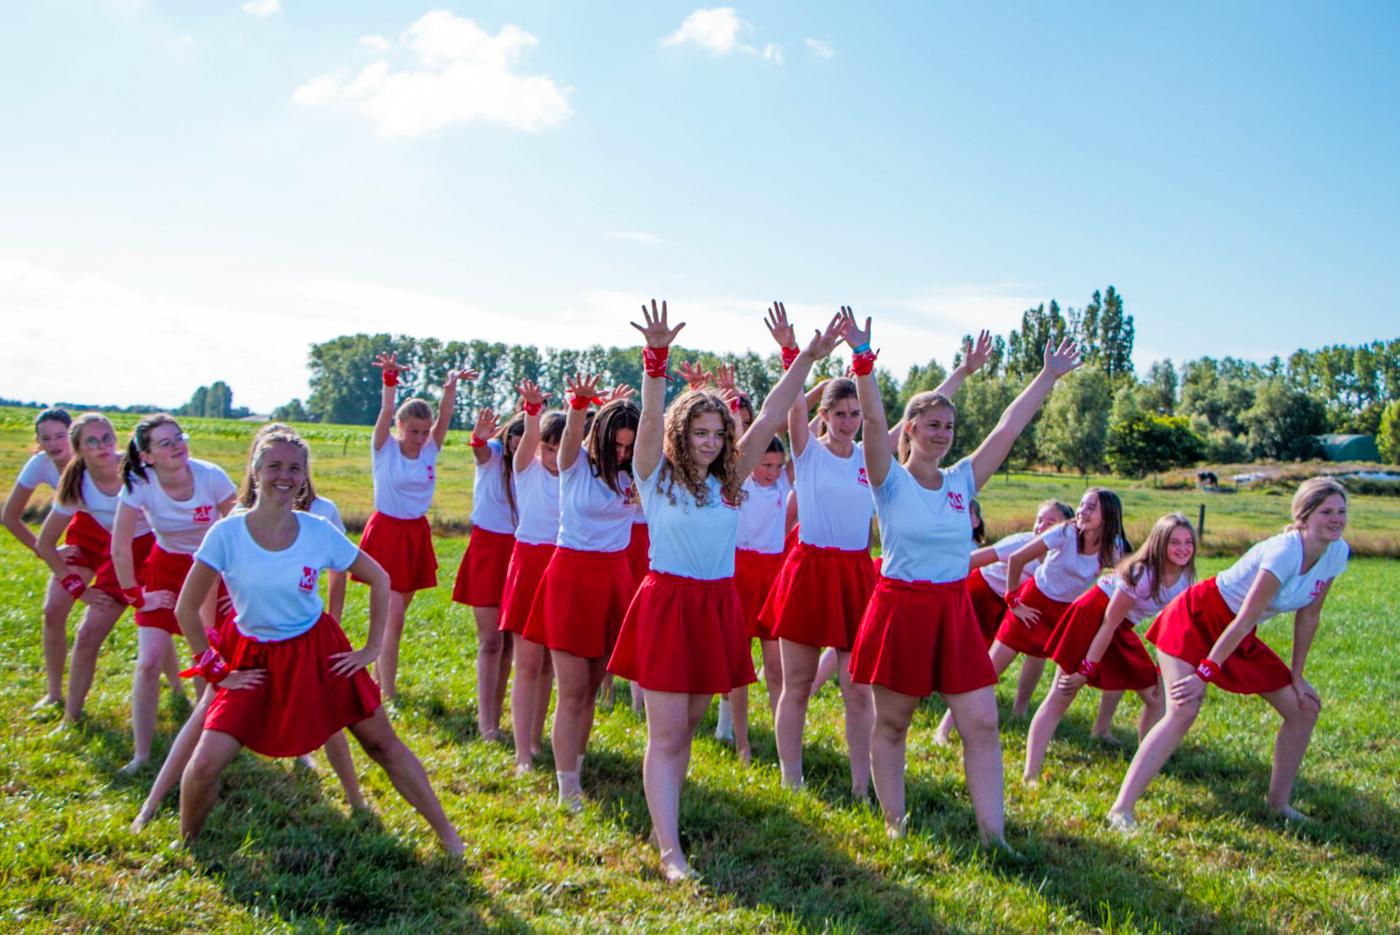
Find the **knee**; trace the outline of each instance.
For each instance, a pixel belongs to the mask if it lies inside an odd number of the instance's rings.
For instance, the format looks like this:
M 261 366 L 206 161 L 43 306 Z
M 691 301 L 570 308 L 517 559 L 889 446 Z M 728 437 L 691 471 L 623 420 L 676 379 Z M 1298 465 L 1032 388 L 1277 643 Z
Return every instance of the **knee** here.
M 1155 686 L 1144 690 L 1139 693 L 1144 705 L 1149 708 L 1156 710 L 1161 710 L 1164 706 L 1164 702 L 1163 693 L 1159 687 Z
M 906 740 L 909 724 L 898 719 L 877 717 L 875 721 L 872 735 L 875 740 L 888 744 L 897 744 L 902 743 Z
M 209 755 L 197 748 L 195 753 L 190 760 L 182 775 L 182 784 L 189 783 L 201 786 L 207 786 L 216 782 L 223 768 Z
M 356 735 L 356 738 L 367 756 L 381 764 L 390 759 L 403 745 L 396 735 L 391 732 L 383 735 L 364 736 Z
M 1167 722 L 1184 733 L 1191 725 L 1199 714 L 1204 699 L 1197 699 L 1186 702 L 1179 702 L 1172 700 L 1167 703 L 1165 717 Z
M 665 731 L 649 738 L 649 745 L 653 754 L 668 760 L 676 760 L 686 755 L 689 751 L 691 734 L 685 733 Z
M 1286 721 L 1310 728 L 1316 725 L 1320 715 L 1320 700 L 1317 709 L 1309 705 L 1298 705 L 1285 717 Z
M 500 653 L 504 647 L 504 639 L 502 634 L 499 630 L 491 629 L 483 629 L 479 634 L 479 650 L 480 654 L 494 655 Z
M 89 621 L 80 626 L 74 638 L 74 653 L 96 653 L 104 641 L 106 634 L 104 628 L 94 625 Z
M 995 707 L 987 706 L 986 708 L 966 713 L 963 717 L 955 719 L 955 725 L 965 741 L 990 741 L 996 739 L 998 735 L 998 719 Z
M 155 653 L 139 653 L 135 669 L 135 678 L 139 681 L 153 681 L 158 680 L 164 668 L 165 652 Z
M 578 683 L 569 682 L 568 684 L 561 682 L 556 686 L 559 705 L 575 709 L 580 709 L 584 707 L 591 696 L 590 687 L 586 679 Z

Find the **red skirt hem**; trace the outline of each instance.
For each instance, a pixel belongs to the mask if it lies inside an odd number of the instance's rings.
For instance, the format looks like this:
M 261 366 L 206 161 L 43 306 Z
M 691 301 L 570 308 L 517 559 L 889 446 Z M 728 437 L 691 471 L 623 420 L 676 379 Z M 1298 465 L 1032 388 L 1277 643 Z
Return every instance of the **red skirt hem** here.
M 994 641 L 998 629 L 1007 610 L 1003 597 L 995 592 L 987 582 L 979 568 L 971 570 L 966 580 L 967 588 L 977 622 L 987 647 Z
M 830 647 L 846 651 L 852 646 L 875 584 L 875 568 L 868 551 L 823 548 L 799 542 L 785 558 L 759 616 L 760 624 L 777 638 L 815 647 Z
M 736 551 L 734 581 L 739 596 L 748 635 L 768 641 L 776 639 L 771 631 L 760 622 L 760 614 L 776 580 L 784 560 L 783 553 L 763 553 L 751 550 L 740 549 Z
M 473 528 L 467 548 L 462 557 L 454 583 L 452 598 L 453 602 L 473 607 L 500 607 L 505 581 L 515 542 L 514 534 L 496 532 L 482 528 Z
M 638 588 L 649 570 L 649 551 L 650 541 L 648 524 L 644 523 L 633 523 L 627 553 L 630 571 Z
M 413 519 L 400 519 L 375 511 L 367 522 L 360 541 L 360 548 L 389 573 L 391 590 L 401 593 L 411 593 L 436 587 L 438 565 L 432 543 L 431 528 L 426 516 Z M 364 579 L 351 575 L 358 582 Z
M 145 592 L 164 591 L 174 592 L 177 598 L 194 559 L 193 554 L 165 552 L 157 543 L 151 550 L 145 565 L 142 586 Z M 149 611 L 139 609 L 134 615 L 136 626 L 146 628 L 159 629 L 175 635 L 183 635 L 172 607 Z
M 585 658 L 602 658 L 610 655 L 636 589 L 627 560 L 626 551 L 594 552 L 557 547 L 544 572 L 523 634 L 525 638 L 554 650 Z
M 1020 653 L 1044 659 L 1048 654 L 1047 643 L 1060 619 L 1070 606 L 1067 602 L 1056 601 L 1044 595 L 1038 588 L 1033 577 L 1021 583 L 1017 591 L 1020 602 L 1039 611 L 1041 615 L 1035 624 L 1027 625 L 1008 608 L 995 635 L 995 640 Z
M 963 580 L 943 583 L 912 582 L 880 577 L 861 624 L 848 667 L 853 681 L 863 684 L 875 684 L 909 696 L 925 697 L 933 693 L 960 694 L 994 685 L 997 680 Z
M 1219 591 L 1215 577 L 1194 584 L 1170 602 L 1157 617 L 1145 636 L 1160 651 L 1195 666 L 1207 656 L 1218 638 L 1235 617 Z M 1262 694 L 1286 687 L 1292 683 L 1292 673 L 1288 665 L 1251 630 L 1221 667 L 1213 684 L 1226 691 L 1238 694 Z
M 1101 660 L 1098 673 L 1087 681 L 1089 685 L 1104 691 L 1144 690 L 1155 686 L 1159 680 L 1158 670 L 1132 623 L 1125 618 L 1113 634 L 1112 639 Z M 1095 585 L 1074 601 L 1055 627 L 1047 643 L 1050 658 L 1066 673 L 1076 673 L 1103 622 L 1110 600 L 1105 591 Z
M 500 610 L 499 631 L 523 635 L 530 616 L 530 611 L 539 588 L 540 581 L 556 547 L 552 544 L 529 544 L 517 540 L 513 548 L 504 585 Z

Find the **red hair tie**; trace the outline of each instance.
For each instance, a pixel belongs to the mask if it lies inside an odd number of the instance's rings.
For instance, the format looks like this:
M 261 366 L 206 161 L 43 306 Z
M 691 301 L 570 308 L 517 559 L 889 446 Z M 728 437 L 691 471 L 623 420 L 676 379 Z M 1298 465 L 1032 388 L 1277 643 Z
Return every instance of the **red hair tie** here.
M 398 384 L 399 370 L 384 369 L 382 373 L 383 386 L 388 387 L 396 387 Z
M 785 371 L 789 369 L 801 353 L 800 349 L 785 346 L 780 349 L 783 368 Z
M 597 396 L 590 396 L 578 395 L 571 392 L 568 395 L 569 403 L 573 410 L 580 411 L 585 410 L 592 404 L 601 406 L 604 405 L 604 400 Z
M 852 360 L 851 369 L 856 376 L 863 376 L 871 374 L 874 368 L 877 356 L 874 352 L 865 351 L 854 355 Z
M 543 402 L 534 402 L 522 401 L 522 408 L 526 415 L 535 416 L 540 414 L 544 407 Z
M 216 684 L 224 679 L 230 674 L 231 670 L 219 650 L 219 637 L 217 632 L 212 628 L 205 631 L 210 645 L 205 651 L 194 658 L 193 666 L 179 672 L 181 678 L 201 677 L 210 684 Z
M 667 378 L 667 364 L 669 356 L 669 347 L 656 348 L 648 346 L 643 349 L 643 359 L 645 374 L 650 377 L 663 379 Z

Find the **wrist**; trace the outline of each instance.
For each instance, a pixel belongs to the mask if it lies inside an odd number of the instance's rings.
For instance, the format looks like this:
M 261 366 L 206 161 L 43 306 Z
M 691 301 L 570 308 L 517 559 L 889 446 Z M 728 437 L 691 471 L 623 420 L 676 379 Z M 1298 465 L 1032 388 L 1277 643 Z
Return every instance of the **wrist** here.
M 856 376 L 866 376 L 872 374 L 878 355 L 868 350 L 868 345 L 864 345 L 865 351 L 857 350 L 852 359 L 851 369 Z
M 1196 676 L 1202 681 L 1206 683 L 1211 683 L 1215 681 L 1220 673 L 1220 666 L 1207 657 L 1199 662 L 1194 671 Z
M 785 370 L 789 369 L 792 365 L 802 353 L 800 349 L 796 347 L 781 346 L 780 350 L 783 368 Z
M 488 440 L 479 436 L 474 431 L 470 438 L 470 446 L 473 448 L 479 448 L 484 447 L 488 444 Z
M 87 586 L 77 574 L 71 574 L 66 575 L 60 580 L 60 584 L 74 599 L 78 599 L 86 591 Z
M 136 610 L 141 610 L 144 606 L 145 602 L 142 590 L 139 586 L 122 589 L 122 593 L 126 603 Z
M 643 349 L 643 361 L 645 373 L 649 377 L 664 379 L 667 377 L 667 364 L 669 357 L 669 347 L 648 347 Z
M 851 345 L 854 354 L 859 354 L 870 353 L 871 349 L 869 342 L 865 341 L 857 345 Z
M 529 402 L 527 401 L 522 403 L 522 408 L 526 415 L 531 416 L 538 416 L 542 411 L 544 407 L 542 402 Z
M 399 371 L 386 369 L 382 373 L 382 382 L 384 387 L 395 387 L 398 385 Z
M 1089 679 L 1093 678 L 1101 671 L 1101 664 L 1097 661 L 1091 660 L 1086 657 L 1081 662 L 1077 670 L 1079 674 Z

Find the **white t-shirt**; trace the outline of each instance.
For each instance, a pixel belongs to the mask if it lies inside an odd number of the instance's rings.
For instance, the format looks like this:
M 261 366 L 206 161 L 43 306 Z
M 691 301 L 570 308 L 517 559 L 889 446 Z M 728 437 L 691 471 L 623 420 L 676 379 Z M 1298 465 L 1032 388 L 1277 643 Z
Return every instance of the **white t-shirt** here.
M 1073 522 L 1065 522 L 1045 532 L 1040 538 L 1050 549 L 1034 573 L 1037 589 L 1052 601 L 1071 602 L 1081 595 L 1094 582 L 1101 568 L 1097 551 L 1084 556 L 1078 552 L 1078 530 Z M 1022 582 L 1026 578 L 1023 571 Z
M 81 485 L 82 507 L 66 507 L 55 500 L 52 509 L 56 513 L 69 516 L 80 510 L 87 513 L 110 533 L 113 529 L 116 511 L 119 503 L 120 494 L 107 495 L 100 490 L 89 473 L 84 472 Z M 133 532 L 133 537 L 139 537 L 152 531 L 144 515 L 138 516 Z
M 170 497 L 161 485 L 152 468 L 147 468 L 147 480 L 133 475 L 131 489 L 124 486 L 119 496 L 120 502 L 142 513 L 154 531 L 159 547 L 167 553 L 194 553 L 213 523 L 220 518 L 219 505 L 236 494 L 236 488 L 224 470 L 213 463 L 189 458 L 188 465 L 193 476 L 193 492 L 189 500 L 177 501 Z
M 471 520 L 472 527 L 503 534 L 513 534 L 515 526 L 502 476 L 502 466 L 504 455 L 502 443 L 497 439 L 492 439 L 487 442 L 489 453 L 488 461 L 475 466 Z
M 1152 596 L 1153 575 L 1150 570 L 1144 569 L 1135 587 L 1131 587 L 1114 571 L 1100 577 L 1096 586 L 1112 600 L 1119 589 L 1126 590 L 1132 595 L 1134 602 L 1126 614 L 1126 619 L 1135 626 L 1144 619 L 1155 615 L 1168 603 L 1192 584 L 1192 580 L 1184 573 L 1179 576 L 1174 584 L 1162 589 L 1161 596 L 1155 600 Z
M 391 434 L 380 449 L 372 453 L 373 499 L 375 511 L 399 519 L 416 519 L 426 515 L 430 509 L 435 486 L 436 471 L 435 467 L 439 452 L 438 446 L 431 438 L 423 445 L 417 458 L 409 459 L 403 455 L 397 438 Z
M 855 443 L 852 455 L 845 459 L 834 456 L 818 438 L 812 436 L 800 455 L 794 458 L 795 486 L 798 502 L 799 540 L 805 544 L 851 551 L 869 549 L 870 523 L 874 509 L 861 443 Z
M 705 506 L 697 506 L 694 496 L 678 481 L 672 488 L 676 502 L 672 504 L 667 489 L 674 477 L 663 484 L 660 480 L 662 472 L 659 464 L 650 479 L 639 483 L 639 491 L 648 522 L 650 540 L 649 567 L 654 571 L 701 580 L 719 580 L 733 577 L 740 510 L 722 501 L 720 480 L 712 475 L 707 476 L 708 497 Z
M 21 470 L 16 481 L 17 486 L 25 487 L 31 490 L 43 485 L 56 489 L 59 483 L 60 473 L 58 466 L 45 452 L 39 452 L 30 457 Z
M 881 575 L 899 580 L 941 583 L 964 580 L 968 573 L 972 541 L 971 502 L 977 493 L 971 459 L 965 458 L 942 472 L 942 484 L 936 491 L 925 488 L 898 462 L 892 459 L 884 482 L 873 490 L 882 543 Z
M 346 533 L 346 528 L 337 506 L 332 500 L 318 495 L 314 498 L 307 511 L 311 514 L 322 518 L 328 521 L 342 534 Z
M 1306 573 L 1302 572 L 1303 546 L 1301 532 L 1290 530 L 1256 544 L 1231 566 L 1217 574 L 1216 582 L 1222 596 L 1232 611 L 1238 613 L 1259 572 L 1266 569 L 1278 578 L 1280 586 L 1261 621 L 1277 614 L 1296 611 L 1311 604 L 1323 587 L 1345 570 L 1349 556 L 1349 547 L 1344 540 L 1334 541 Z
M 747 496 L 739 509 L 738 548 L 766 554 L 782 553 L 785 536 L 786 498 L 793 487 L 784 470 L 778 476 L 774 483 L 768 486 L 761 485 L 751 476 L 744 481 L 743 486 Z
M 570 468 L 560 472 L 559 525 L 557 544 L 562 547 L 584 551 L 613 552 L 626 549 L 630 541 L 634 510 L 626 495 L 632 480 L 626 472 L 618 472 L 618 482 L 625 494 L 620 495 L 612 491 L 601 478 L 594 476 L 585 454 L 580 453 Z
M 517 541 L 529 545 L 554 545 L 558 537 L 559 523 L 560 479 L 555 475 L 550 473 L 538 459 L 531 459 L 524 471 L 514 471 L 519 519 L 515 534 Z
M 994 592 L 1004 598 L 1006 592 L 1009 557 L 1019 548 L 1035 538 L 1034 532 L 1027 531 L 1011 534 L 991 545 L 998 560 L 980 568 L 983 579 Z M 1033 559 L 1023 567 L 1022 580 L 1034 574 L 1040 563 L 1038 559 Z
M 324 519 L 304 512 L 295 512 L 299 534 L 288 549 L 268 552 L 254 541 L 246 526 L 247 514 L 231 515 L 213 525 L 194 557 L 223 576 L 236 612 L 236 625 L 244 635 L 263 641 L 287 640 L 308 631 L 321 616 L 324 606 L 317 586 L 322 570 L 346 571 L 355 561 L 359 548 Z

